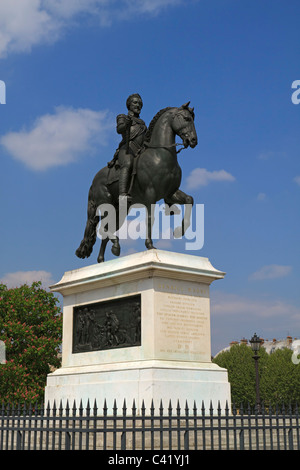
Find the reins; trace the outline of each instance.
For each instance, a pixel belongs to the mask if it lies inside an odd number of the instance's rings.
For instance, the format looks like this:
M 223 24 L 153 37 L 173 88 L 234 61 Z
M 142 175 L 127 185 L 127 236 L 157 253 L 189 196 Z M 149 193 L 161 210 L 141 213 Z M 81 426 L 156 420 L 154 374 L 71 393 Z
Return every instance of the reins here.
M 150 145 L 149 143 L 145 142 L 143 143 L 144 147 L 151 148 L 163 148 L 169 150 L 177 146 L 182 145 L 184 146 L 175 152 L 177 153 L 175 154 L 179 154 L 182 150 L 186 148 L 186 147 L 184 144 L 180 143 L 175 143 L 168 146 L 159 145 L 155 146 L 156 145 Z

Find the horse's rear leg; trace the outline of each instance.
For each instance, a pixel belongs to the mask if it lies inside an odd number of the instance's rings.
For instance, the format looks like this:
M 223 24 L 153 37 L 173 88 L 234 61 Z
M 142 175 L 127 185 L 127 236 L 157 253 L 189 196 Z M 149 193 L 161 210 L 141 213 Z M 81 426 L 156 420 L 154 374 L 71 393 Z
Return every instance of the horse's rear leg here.
M 96 241 L 96 228 L 99 221 L 99 216 L 96 215 L 97 208 L 96 205 L 92 199 L 89 199 L 88 203 L 87 220 L 86 226 L 83 239 L 80 244 L 80 245 L 76 251 L 76 255 L 80 258 L 86 258 L 90 256 L 92 252 L 94 245 Z
M 99 234 L 102 239 L 99 254 L 97 260 L 99 263 L 104 261 L 104 256 L 107 243 L 111 241 L 113 245 L 111 249 L 112 253 L 116 256 L 120 256 L 120 249 L 119 238 L 115 233 L 119 227 L 119 212 L 113 205 L 107 206 L 103 210 L 103 214 L 101 217 L 99 228 Z M 111 211 L 110 215 L 107 211 Z
M 104 238 L 106 239 L 102 239 L 99 254 L 97 260 L 98 263 L 104 262 L 104 257 L 106 246 L 109 240 L 109 238 Z

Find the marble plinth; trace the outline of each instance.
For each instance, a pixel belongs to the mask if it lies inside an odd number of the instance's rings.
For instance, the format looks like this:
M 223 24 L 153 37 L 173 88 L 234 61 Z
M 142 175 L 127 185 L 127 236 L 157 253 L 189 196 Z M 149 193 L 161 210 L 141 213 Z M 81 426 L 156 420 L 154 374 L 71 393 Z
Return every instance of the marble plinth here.
M 62 367 L 48 375 L 45 393 L 45 403 L 66 404 L 67 399 L 71 407 L 74 400 L 78 403 L 82 400 L 84 407 L 89 399 L 91 407 L 95 399 L 100 410 L 106 400 L 108 408 L 112 407 L 115 399 L 121 411 L 125 398 L 129 409 L 134 399 L 138 410 L 144 401 L 147 408 L 153 401 L 157 409 L 162 401 L 166 409 L 171 401 L 175 409 L 178 400 L 185 407 L 186 400 L 192 409 L 195 401 L 200 408 L 203 401 L 207 409 L 212 401 L 215 408 L 220 404 L 225 409 L 226 401 L 230 407 L 230 388 L 226 370 L 211 362 L 210 300 L 209 287 L 212 282 L 223 278 L 225 274 L 215 269 L 207 258 L 157 250 L 150 250 L 72 271 L 66 272 L 60 282 L 51 287 L 51 291 L 63 294 L 63 328 Z M 139 304 L 140 314 L 133 323 L 130 311 L 137 299 Z M 112 307 L 118 323 L 114 330 L 107 313 Z M 88 324 L 89 337 L 84 337 L 84 330 Z M 121 308 L 116 301 L 121 301 Z

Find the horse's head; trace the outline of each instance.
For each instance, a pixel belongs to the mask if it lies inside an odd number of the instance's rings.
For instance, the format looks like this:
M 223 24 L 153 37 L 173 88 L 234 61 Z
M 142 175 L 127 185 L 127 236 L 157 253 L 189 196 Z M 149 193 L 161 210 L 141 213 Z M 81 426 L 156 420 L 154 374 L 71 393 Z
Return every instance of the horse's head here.
M 189 146 L 194 149 L 198 142 L 197 135 L 194 123 L 194 108 L 189 108 L 189 102 L 176 109 L 177 110 L 173 118 L 172 127 L 174 131 L 182 140 L 185 148 Z

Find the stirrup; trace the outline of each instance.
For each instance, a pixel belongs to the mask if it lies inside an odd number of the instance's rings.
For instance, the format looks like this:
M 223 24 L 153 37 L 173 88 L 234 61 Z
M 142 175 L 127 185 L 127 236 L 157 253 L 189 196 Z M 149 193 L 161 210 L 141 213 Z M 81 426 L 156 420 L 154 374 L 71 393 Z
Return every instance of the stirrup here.
M 129 194 L 123 194 L 119 195 L 119 204 L 122 205 L 127 204 L 131 202 L 132 198 Z

